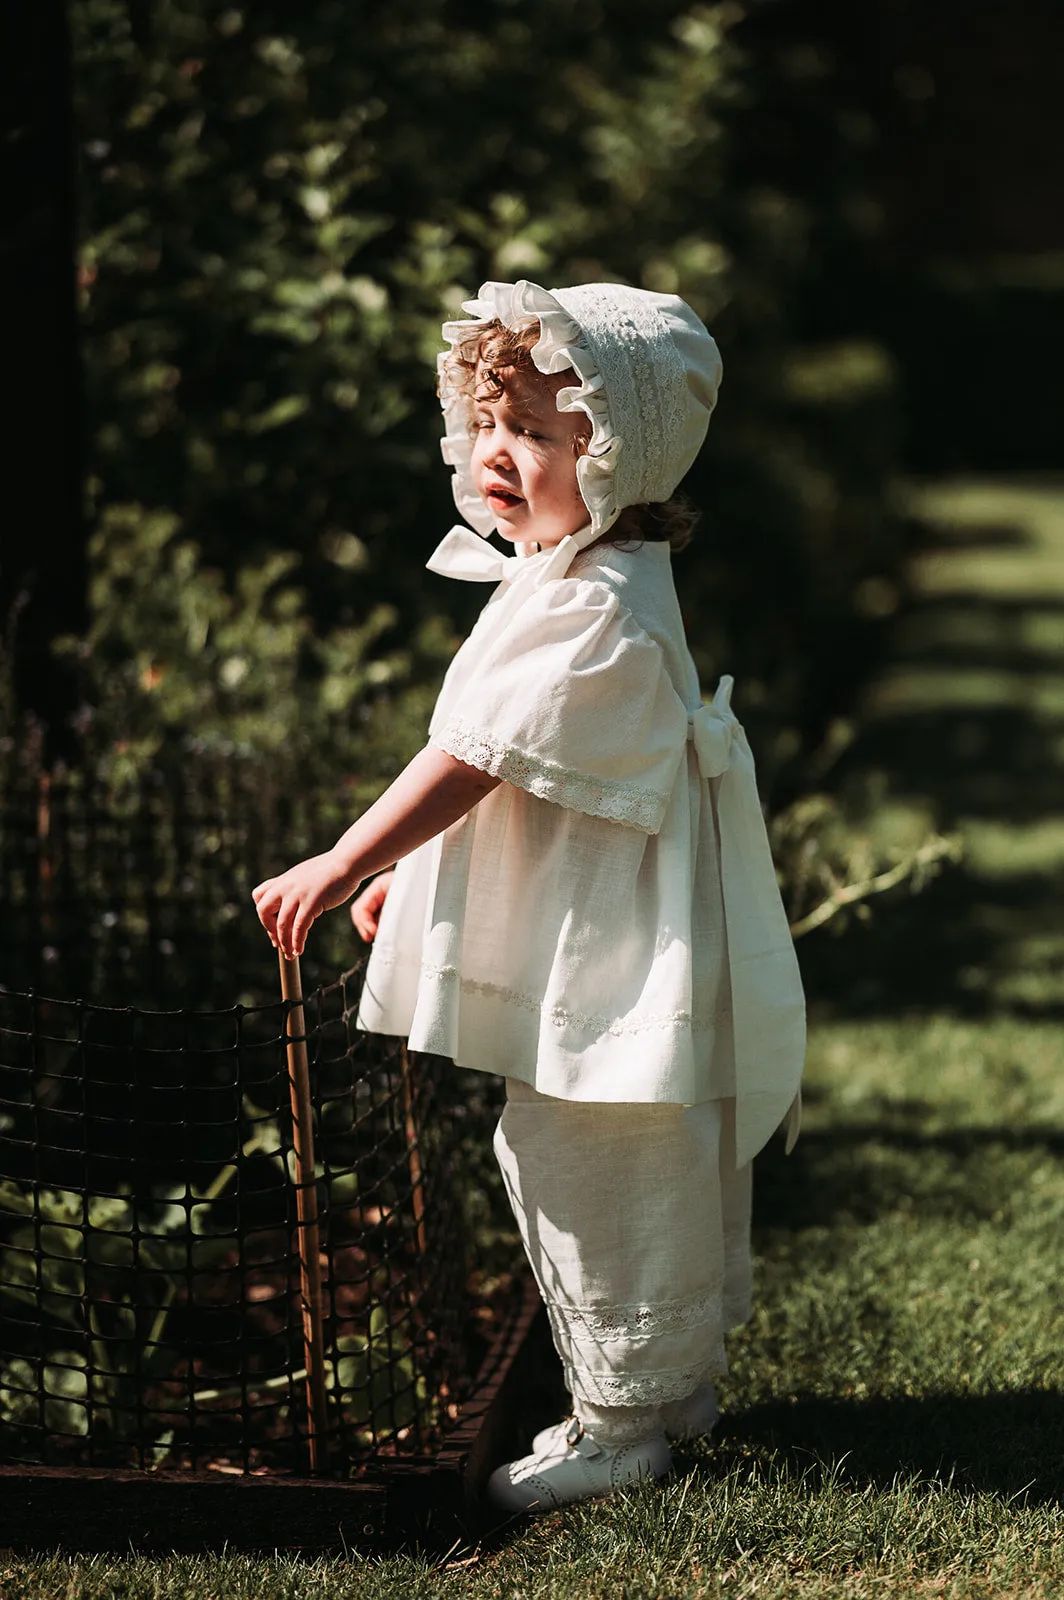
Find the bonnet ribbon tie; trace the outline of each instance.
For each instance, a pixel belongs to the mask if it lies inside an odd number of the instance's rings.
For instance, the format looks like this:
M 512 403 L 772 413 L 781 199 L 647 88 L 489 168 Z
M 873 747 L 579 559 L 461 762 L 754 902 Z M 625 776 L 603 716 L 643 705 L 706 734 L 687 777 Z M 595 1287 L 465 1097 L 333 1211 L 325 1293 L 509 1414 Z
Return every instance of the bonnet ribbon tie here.
M 462 580 L 492 582 L 511 581 L 524 562 L 521 557 L 505 557 L 483 538 L 464 526 L 455 526 L 448 532 L 426 564 L 428 569 L 442 575 Z
M 533 587 L 548 579 L 564 576 L 580 546 L 580 535 L 566 537 L 556 545 L 537 552 L 511 557 L 504 556 L 484 538 L 463 525 L 455 525 L 442 540 L 426 564 L 428 569 L 441 575 L 465 581 L 512 583 L 519 576 L 534 571 Z
M 720 852 L 721 881 L 731 990 L 735 1070 L 737 1160 L 741 1166 L 757 1152 L 785 1120 L 788 1154 L 797 1137 L 800 1119 L 800 1083 L 805 1041 L 804 1001 L 794 949 L 780 893 L 757 788 L 753 757 L 744 730 L 730 707 L 733 679 L 724 675 L 712 700 L 689 715 L 688 734 L 703 778 L 714 781 Z

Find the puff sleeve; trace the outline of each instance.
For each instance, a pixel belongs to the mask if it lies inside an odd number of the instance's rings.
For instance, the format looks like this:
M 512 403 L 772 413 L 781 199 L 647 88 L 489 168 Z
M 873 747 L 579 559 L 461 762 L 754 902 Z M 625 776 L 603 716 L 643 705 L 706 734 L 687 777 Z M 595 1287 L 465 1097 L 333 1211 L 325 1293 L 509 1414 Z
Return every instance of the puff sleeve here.
M 483 633 L 477 628 L 454 660 L 430 726 L 431 742 L 463 761 L 554 804 L 654 833 L 660 830 L 687 737 L 687 712 L 669 677 L 662 649 L 640 626 L 607 584 L 595 580 L 562 578 L 531 591 L 514 610 L 507 607 Z

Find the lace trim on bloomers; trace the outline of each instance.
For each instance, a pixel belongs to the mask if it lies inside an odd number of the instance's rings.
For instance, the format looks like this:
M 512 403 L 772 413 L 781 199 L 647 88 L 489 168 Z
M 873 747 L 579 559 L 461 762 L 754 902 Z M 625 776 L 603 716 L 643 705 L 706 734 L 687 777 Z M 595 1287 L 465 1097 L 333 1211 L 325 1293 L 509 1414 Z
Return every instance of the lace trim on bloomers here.
M 456 718 L 449 719 L 440 731 L 432 731 L 432 742 L 457 759 L 519 787 L 534 796 L 575 811 L 637 828 L 648 833 L 659 832 L 668 797 L 658 791 L 575 773 L 496 740 L 491 735 Z
M 718 1326 L 721 1320 L 722 1295 L 719 1290 L 696 1298 L 651 1304 L 641 1303 L 603 1307 L 581 1307 L 549 1301 L 548 1311 L 552 1318 L 556 1316 L 570 1339 L 598 1344 L 626 1340 L 651 1338 L 681 1333 L 710 1324 Z
M 748 1295 L 716 1292 L 690 1299 L 603 1307 L 578 1307 L 545 1298 L 555 1344 L 561 1355 L 568 1385 L 573 1394 L 593 1404 L 625 1406 L 662 1405 L 685 1398 L 706 1379 L 727 1370 L 724 1333 L 749 1319 L 750 1309 Z M 654 1346 L 644 1340 L 688 1334 L 697 1335 L 705 1329 L 703 1336 L 692 1341 L 702 1352 L 699 1361 L 675 1367 L 648 1365 L 647 1370 L 638 1370 L 640 1363 L 653 1359 Z M 600 1348 L 628 1340 L 630 1348 L 622 1354 Z
M 593 1372 L 564 1363 L 566 1383 L 575 1398 L 603 1406 L 661 1406 L 686 1399 L 704 1382 L 726 1371 L 728 1362 L 721 1342 L 710 1357 L 694 1365 L 654 1372 L 618 1374 Z

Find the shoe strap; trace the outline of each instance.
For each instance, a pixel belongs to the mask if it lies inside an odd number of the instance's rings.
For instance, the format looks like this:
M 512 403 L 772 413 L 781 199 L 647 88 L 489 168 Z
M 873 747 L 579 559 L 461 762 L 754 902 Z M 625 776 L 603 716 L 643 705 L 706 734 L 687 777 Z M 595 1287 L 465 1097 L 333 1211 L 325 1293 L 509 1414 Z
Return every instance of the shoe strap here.
M 597 1460 L 605 1453 L 604 1448 L 587 1434 L 582 1423 L 575 1415 L 570 1421 L 564 1435 L 567 1446 L 576 1453 L 588 1460 Z

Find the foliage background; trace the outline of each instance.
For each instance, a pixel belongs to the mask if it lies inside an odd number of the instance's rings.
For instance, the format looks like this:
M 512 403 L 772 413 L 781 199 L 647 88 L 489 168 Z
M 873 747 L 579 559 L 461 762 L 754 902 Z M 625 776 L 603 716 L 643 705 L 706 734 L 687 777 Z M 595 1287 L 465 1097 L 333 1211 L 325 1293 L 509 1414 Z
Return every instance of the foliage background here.
M 421 741 L 436 682 L 483 595 L 426 575 L 422 562 L 453 516 L 432 388 L 439 322 L 484 277 L 530 274 L 547 283 L 610 275 L 681 291 L 708 319 L 725 353 L 726 385 L 706 452 L 687 485 L 704 513 L 700 539 L 676 564 L 692 643 L 705 682 L 735 671 L 795 916 L 840 880 L 894 865 L 920 838 L 893 834 L 881 796 L 843 755 L 864 715 L 865 687 L 910 599 L 910 555 L 925 533 L 902 512 L 897 469 L 1045 464 L 1061 420 L 1060 391 L 1031 353 L 1051 348 L 1064 242 L 1022 144 L 1037 128 L 1041 166 L 1048 160 L 1054 27 L 1037 0 L 982 0 L 964 37 L 906 0 L 877 0 L 859 16 L 836 0 L 585 4 L 400 0 L 386 10 L 326 4 L 216 7 L 199 0 L 85 0 L 65 12 L 36 13 L 8 57 L 41 67 L 4 160 L 36 147 L 52 164 L 42 186 L 27 158 L 19 172 L 26 225 L 8 236 L 23 303 L 61 307 L 24 331 L 23 387 L 30 402 L 8 440 L 46 442 L 53 462 L 17 465 L 41 510 L 0 557 L 6 627 L 3 718 L 11 729 L 26 708 L 47 722 L 46 745 L 113 786 L 127 812 L 139 773 L 187 774 L 199 756 L 239 756 L 314 799 L 297 848 L 326 844 L 340 821 L 375 795 Z M 75 347 L 62 284 L 70 233 L 77 241 L 82 418 L 56 375 Z M 1024 112 L 990 123 L 973 107 L 1022 103 Z M 66 53 L 71 82 L 47 69 Z
M 889 493 L 895 441 L 892 363 L 869 339 L 811 338 L 804 322 L 824 274 L 860 269 L 875 218 L 862 192 L 862 153 L 876 135 L 828 52 L 791 39 L 756 36 L 740 5 L 548 4 L 535 9 L 406 0 L 369 19 L 331 1 L 240 10 L 185 0 L 138 11 L 114 0 L 89 0 L 72 13 L 81 203 L 81 292 L 90 440 L 91 620 L 86 642 L 87 694 L 102 731 L 148 750 L 177 737 L 297 751 L 303 771 L 355 767 L 367 795 L 417 747 L 432 686 L 479 599 L 426 575 L 422 563 L 452 517 L 433 386 L 439 323 L 483 278 L 528 275 L 548 283 L 616 277 L 683 293 L 711 324 L 725 353 L 726 387 L 704 459 L 688 485 L 706 515 L 700 541 L 679 566 L 689 631 L 703 675 L 734 670 L 761 750 L 764 779 L 793 794 L 808 780 L 804 766 L 876 654 L 878 621 L 897 604 L 904 536 Z M 813 161 L 797 174 L 789 155 L 796 129 Z

